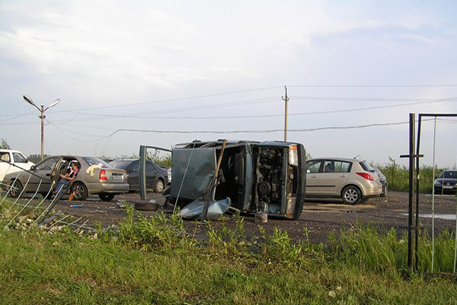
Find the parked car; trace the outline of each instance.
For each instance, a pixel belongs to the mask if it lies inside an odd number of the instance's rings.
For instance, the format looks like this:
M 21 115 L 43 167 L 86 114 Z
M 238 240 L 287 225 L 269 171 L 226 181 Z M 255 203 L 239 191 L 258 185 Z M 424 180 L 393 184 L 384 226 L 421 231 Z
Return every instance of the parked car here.
M 160 166 L 150 161 L 146 161 L 146 177 L 147 189 L 153 189 L 157 193 L 162 193 L 167 183 L 169 178 L 168 173 L 168 169 Z M 110 162 L 109 164 L 114 168 L 122 169 L 126 171 L 128 175 L 128 180 L 130 188 L 130 191 L 140 191 L 139 180 L 139 160 L 135 159 L 117 159 Z
M 7 174 L 4 180 L 8 186 L 4 187 L 9 191 L 9 196 L 16 198 L 23 192 L 40 193 L 44 196 L 48 196 L 56 184 L 60 174 L 66 173 L 70 162 L 76 160 L 81 164 L 81 168 L 76 178 L 71 185 L 71 191 L 75 194 L 73 198 L 77 200 L 85 200 L 91 194 L 98 194 L 100 198 L 105 201 L 109 201 L 113 199 L 115 195 L 125 193 L 129 191 L 129 186 L 127 180 L 127 173 L 123 170 L 113 168 L 101 159 L 90 157 L 70 156 L 51 156 L 38 163 L 36 166 L 32 166 L 29 171 L 22 171 L 17 177 L 17 173 Z
M 172 178 L 170 190 L 170 202 L 177 202 L 182 207 L 196 200 L 200 200 L 209 194 L 212 200 L 225 200 L 229 198 L 231 207 L 235 208 L 245 213 L 265 212 L 272 216 L 294 219 L 300 218 L 303 208 L 305 189 L 305 150 L 302 144 L 286 142 L 231 141 L 227 143 L 223 151 L 223 140 L 208 142 L 196 141 L 175 146 L 172 153 Z M 214 184 L 214 190 L 210 186 L 215 176 L 219 157 L 221 157 L 220 167 L 217 174 L 218 182 Z
M 457 190 L 457 170 L 444 170 L 440 175 L 434 182 L 434 187 L 435 193 L 455 193 Z
M 386 176 L 377 168 L 373 168 L 375 173 L 378 175 L 378 179 L 381 183 L 382 187 L 382 191 L 380 195 L 382 197 L 386 197 L 387 195 L 388 189 L 388 185 Z
M 0 185 L 3 180 L 5 175 L 9 173 L 16 173 L 24 169 L 27 170 L 31 168 L 35 163 L 28 161 L 26 157 L 19 151 L 15 150 L 0 149 Z
M 333 158 L 320 158 L 318 159 L 312 159 L 307 161 L 306 171 L 307 175 L 306 180 L 306 197 L 312 197 L 341 198 L 345 204 L 355 204 L 366 201 L 371 197 L 379 197 L 382 191 L 382 186 L 373 169 L 366 161 L 360 161 L 355 159 Z

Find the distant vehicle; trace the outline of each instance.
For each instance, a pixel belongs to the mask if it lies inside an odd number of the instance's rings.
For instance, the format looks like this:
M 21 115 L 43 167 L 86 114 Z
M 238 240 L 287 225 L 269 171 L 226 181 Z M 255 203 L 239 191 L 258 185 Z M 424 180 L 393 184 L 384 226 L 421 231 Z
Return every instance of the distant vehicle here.
M 317 159 L 312 159 L 307 161 L 306 171 L 307 175 L 306 180 L 306 198 L 316 198 L 320 197 L 329 198 L 341 198 L 344 203 L 354 205 L 360 202 L 365 202 L 371 197 L 379 197 L 382 191 L 382 186 L 372 167 L 365 161 L 360 161 L 355 159 L 333 158 L 321 158 Z
M 293 219 L 298 219 L 302 213 L 305 194 L 305 150 L 302 144 L 289 142 L 228 141 L 223 151 L 223 140 L 218 141 L 204 142 L 197 141 L 176 145 L 172 153 L 172 173 L 173 177 L 170 189 L 170 202 L 177 202 L 182 207 L 196 200 L 200 200 L 209 194 L 210 200 L 230 200 L 230 206 L 246 213 L 264 212 L 271 216 Z M 217 172 L 217 166 L 220 155 L 221 159 L 219 170 Z M 216 176 L 216 183 L 211 183 Z
M 16 198 L 23 192 L 37 192 L 45 196 L 49 195 L 51 189 L 55 187 L 60 174 L 65 174 L 71 161 L 76 160 L 81 164 L 81 168 L 76 178 L 71 185 L 71 192 L 75 193 L 73 198 L 77 200 L 85 200 L 91 194 L 98 194 L 103 201 L 109 201 L 113 199 L 115 195 L 125 193 L 129 191 L 129 186 L 127 182 L 127 173 L 123 170 L 113 168 L 105 162 L 97 158 L 89 157 L 71 156 L 68 155 L 64 156 L 51 156 L 38 163 L 36 166 L 32 166 L 29 171 L 22 171 L 17 177 L 17 173 L 7 174 L 4 179 L 7 186 L 3 188 L 9 191 L 9 196 Z
M 388 189 L 388 185 L 386 176 L 377 168 L 373 168 L 375 173 L 377 174 L 381 183 L 382 187 L 382 191 L 380 195 L 382 197 L 386 197 L 387 195 Z
M 14 150 L 0 149 L 0 184 L 3 180 L 5 175 L 9 173 L 16 173 L 23 169 L 28 170 L 35 164 L 27 160 L 27 159 L 20 151 Z
M 169 180 L 171 178 L 168 174 L 168 169 L 160 166 L 150 161 L 146 161 L 146 181 L 148 189 L 153 189 L 157 193 L 162 193 Z M 110 162 L 109 164 L 114 168 L 122 169 L 126 171 L 128 175 L 128 182 L 130 187 L 130 191 L 140 191 L 139 180 L 139 160 L 135 159 L 117 159 Z
M 440 175 L 434 182 L 434 187 L 435 193 L 456 193 L 457 189 L 457 170 L 444 170 Z

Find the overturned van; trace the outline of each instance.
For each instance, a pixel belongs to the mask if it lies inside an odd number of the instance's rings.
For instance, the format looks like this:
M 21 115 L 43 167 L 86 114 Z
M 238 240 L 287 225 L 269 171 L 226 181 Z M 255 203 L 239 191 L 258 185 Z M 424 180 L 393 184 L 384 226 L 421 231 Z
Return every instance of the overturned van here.
M 182 207 L 196 200 L 202 199 L 210 193 L 211 200 L 216 200 L 230 199 L 230 206 L 247 213 L 266 212 L 270 216 L 276 216 L 291 219 L 298 219 L 302 211 L 305 193 L 306 178 L 305 169 L 305 150 L 302 144 L 286 142 L 267 142 L 233 141 L 227 142 L 224 146 L 222 140 L 211 142 L 203 142 L 197 141 L 177 145 L 172 152 L 172 181 L 170 191 L 170 202 L 175 203 Z M 212 185 L 215 176 L 218 180 Z

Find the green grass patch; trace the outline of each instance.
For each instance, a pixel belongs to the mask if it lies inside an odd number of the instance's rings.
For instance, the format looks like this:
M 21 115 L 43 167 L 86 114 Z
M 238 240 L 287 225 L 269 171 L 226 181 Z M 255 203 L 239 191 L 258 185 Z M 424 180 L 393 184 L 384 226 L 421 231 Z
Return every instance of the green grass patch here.
M 25 218 L 16 220 L 8 229 L 4 231 L 5 214 L 1 214 L 0 247 L 0 304 L 457 304 L 457 282 L 440 278 L 426 279 L 425 275 L 430 269 L 430 241 L 425 233 L 421 236 L 419 262 L 421 269 L 410 277 L 404 277 L 408 273 L 406 262 L 407 242 L 393 230 L 383 233 L 370 226 L 359 226 L 332 236 L 328 245 L 309 243 L 307 228 L 303 229 L 303 237 L 299 242 L 290 240 L 287 232 L 277 228 L 269 236 L 260 228 L 261 236 L 253 241 L 246 238 L 243 218 L 237 216 L 235 228 L 230 229 L 225 218 L 217 230 L 212 222 L 202 224 L 206 236 L 187 231 L 181 219 L 175 215 L 170 217 L 161 214 L 148 218 L 136 215 L 132 209 L 127 209 L 128 215 L 118 228 L 100 229 L 89 234 L 80 234 L 64 228 L 60 231 L 44 230 L 28 223 Z M 436 239 L 437 257 L 435 272 L 450 272 L 453 268 L 454 232 L 443 231 Z

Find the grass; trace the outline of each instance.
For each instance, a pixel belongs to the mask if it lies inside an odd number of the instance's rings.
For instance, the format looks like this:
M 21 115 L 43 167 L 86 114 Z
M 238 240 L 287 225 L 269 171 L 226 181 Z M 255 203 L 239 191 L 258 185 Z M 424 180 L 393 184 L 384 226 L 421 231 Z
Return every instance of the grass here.
M 391 158 L 391 163 L 387 165 L 376 165 L 386 177 L 388 185 L 388 189 L 392 191 L 409 191 L 409 169 L 405 166 L 400 166 L 394 162 L 396 161 Z M 432 193 L 433 183 L 434 183 L 433 176 L 433 166 L 421 166 L 420 171 L 420 178 L 419 191 L 422 193 Z M 435 179 L 439 176 L 444 169 L 437 168 L 435 172 Z
M 408 273 L 406 262 L 406 241 L 393 230 L 382 234 L 373 226 L 358 226 L 330 237 L 330 245 L 312 244 L 307 237 L 309 232 L 304 227 L 302 240 L 295 242 L 291 240 L 287 232 L 277 229 L 269 236 L 261 229 L 262 236 L 255 240 L 248 240 L 245 236 L 243 218 L 237 216 L 235 228 L 229 229 L 224 219 L 219 230 L 209 222 L 204 224 L 207 233 L 205 239 L 197 238 L 193 232 L 187 232 L 180 217 L 160 214 L 150 218 L 137 217 L 132 209 L 127 209 L 128 215 L 118 228 L 100 229 L 96 232 L 80 234 L 62 226 L 50 231 L 37 228 L 22 218 L 17 219 L 7 230 L 0 229 L 0 304 L 457 304 L 457 282 L 439 278 L 426 279 L 425 275 L 430 269 L 430 241 L 425 233 L 421 238 L 420 271 L 413 274 Z M 435 240 L 438 251 L 435 271 L 452 272 L 454 233 L 445 231 Z M 7 221 L 5 214 L 0 211 L 0 224 L 2 229 Z

